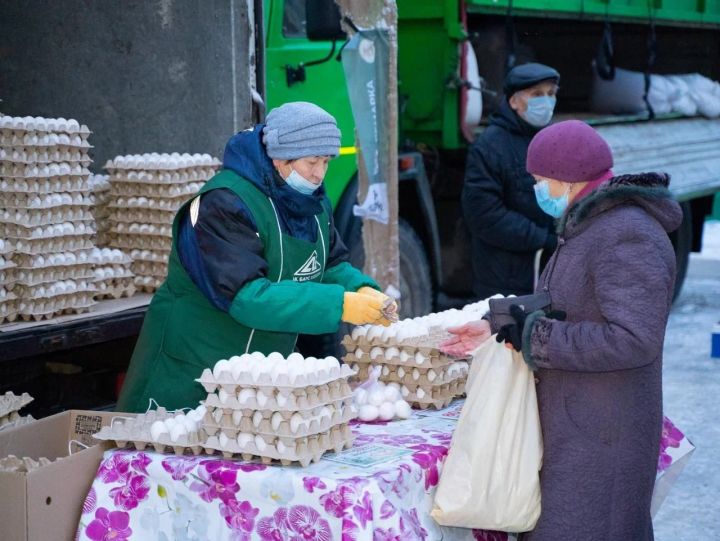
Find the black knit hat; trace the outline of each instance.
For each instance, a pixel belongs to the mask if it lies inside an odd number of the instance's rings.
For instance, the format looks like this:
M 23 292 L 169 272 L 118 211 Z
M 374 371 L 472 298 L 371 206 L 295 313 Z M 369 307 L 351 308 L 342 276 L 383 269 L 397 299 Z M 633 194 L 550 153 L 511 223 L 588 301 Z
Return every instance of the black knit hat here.
M 554 69 L 548 66 L 537 63 L 528 63 L 514 67 L 509 71 L 505 78 L 503 88 L 504 93 L 508 97 L 512 96 L 515 92 L 528 88 L 544 81 L 551 80 L 558 84 L 560 80 L 560 74 Z

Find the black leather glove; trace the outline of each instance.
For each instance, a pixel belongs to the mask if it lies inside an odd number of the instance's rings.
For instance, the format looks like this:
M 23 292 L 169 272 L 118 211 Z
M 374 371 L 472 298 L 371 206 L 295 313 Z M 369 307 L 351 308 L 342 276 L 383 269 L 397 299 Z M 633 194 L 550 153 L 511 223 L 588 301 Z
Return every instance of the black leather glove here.
M 510 343 L 517 352 L 522 351 L 522 340 L 526 319 L 529 314 L 517 305 L 512 305 L 510 308 L 510 314 L 516 322 L 502 327 L 496 336 L 496 341 L 499 343 L 505 342 Z M 544 317 L 561 321 L 565 320 L 567 315 L 566 312 L 558 310 L 545 311 Z

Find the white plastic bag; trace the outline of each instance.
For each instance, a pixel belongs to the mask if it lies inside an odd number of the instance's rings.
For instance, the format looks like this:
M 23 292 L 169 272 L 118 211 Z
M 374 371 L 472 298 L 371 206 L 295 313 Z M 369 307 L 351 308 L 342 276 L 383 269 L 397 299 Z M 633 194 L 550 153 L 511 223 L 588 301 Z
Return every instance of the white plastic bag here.
M 525 532 L 533 529 L 540 515 L 541 505 L 539 473 L 542 463 L 543 449 L 534 379 L 533 375 L 518 353 L 512 352 L 491 338 L 474 352 L 466 389 L 467 398 L 459 418 L 447 459 L 444 464 L 434 502 L 433 517 L 440 525 L 513 532 Z

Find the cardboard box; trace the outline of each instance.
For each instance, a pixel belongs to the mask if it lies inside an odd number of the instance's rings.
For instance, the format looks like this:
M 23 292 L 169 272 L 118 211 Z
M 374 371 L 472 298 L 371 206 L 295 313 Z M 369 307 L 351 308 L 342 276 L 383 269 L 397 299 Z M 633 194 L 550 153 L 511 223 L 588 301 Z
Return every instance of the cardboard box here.
M 30 472 L 0 472 L 0 541 L 72 541 L 75 537 L 84 500 L 92 484 L 107 445 L 99 445 L 91 436 L 109 423 L 118 413 L 71 410 L 18 427 L 0 431 L 0 457 L 12 455 L 37 459 L 44 456 L 54 462 Z M 68 445 L 71 440 L 77 440 L 91 446 L 85 450 L 74 444 L 72 454 L 68 455 Z

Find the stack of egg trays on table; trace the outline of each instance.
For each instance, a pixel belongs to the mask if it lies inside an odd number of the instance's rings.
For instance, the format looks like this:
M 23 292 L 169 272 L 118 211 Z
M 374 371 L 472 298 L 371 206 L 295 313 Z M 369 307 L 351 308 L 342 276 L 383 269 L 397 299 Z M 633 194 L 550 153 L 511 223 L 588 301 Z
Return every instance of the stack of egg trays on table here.
M 0 238 L 0 324 L 14 321 L 17 317 L 17 297 L 11 290 L 14 283 L 14 278 L 15 274 L 13 270 L 16 264 L 12 261 L 13 247 L 9 240 Z
M 118 448 L 124 448 L 130 446 L 142 451 L 149 447 L 153 447 L 157 452 L 164 453 L 168 451 L 181 455 L 189 451 L 195 455 L 199 455 L 203 450 L 203 443 L 206 437 L 201 425 L 202 418 L 205 413 L 205 408 L 201 406 L 187 412 L 181 411 L 169 411 L 163 407 L 130 417 L 119 416 L 112 419 L 110 424 L 104 427 L 97 433 L 93 435 L 95 439 L 114 442 Z
M 20 416 L 19 411 L 34 400 L 27 392 L 20 395 L 16 395 L 12 392 L 6 392 L 0 396 L 0 429 L 7 428 L 11 426 L 16 426 L 30 422 L 34 420 L 32 416 Z
M 207 154 L 153 154 L 120 156 L 109 161 L 104 167 L 110 173 L 109 235 L 108 245 L 128 251 L 133 260 L 132 270 L 135 274 L 135 285 L 142 291 L 153 292 L 161 285 L 167 274 L 167 267 L 172 241 L 172 224 L 177 210 L 205 184 L 215 173 L 221 162 Z
M 108 206 L 111 197 L 110 190 L 109 175 L 91 174 L 90 181 L 93 203 L 91 210 L 97 226 L 97 236 L 95 242 L 96 245 L 103 246 L 107 245 L 109 229 L 109 211 Z
M 123 297 L 132 297 L 136 291 L 134 280 L 134 274 L 131 269 L 132 259 L 120 249 L 102 248 L 95 247 L 92 253 L 95 261 L 94 276 L 96 290 L 96 300 L 107 299 L 117 299 Z
M 387 383 L 399 383 L 402 397 L 415 408 L 424 409 L 432 407 L 439 409 L 449 406 L 453 399 L 464 394 L 468 371 L 468 362 L 461 360 L 453 359 L 436 348 L 437 340 L 432 334 L 410 337 L 405 337 L 374 335 L 369 338 L 367 333 L 361 333 L 368 328 L 355 328 L 360 331 L 344 337 L 342 343 L 347 352 L 344 361 L 358 372 L 358 378 L 362 381 L 368 378 L 370 370 L 377 365 L 381 367 L 380 381 Z
M 11 244 L 13 253 L 11 261 L 4 260 L 0 272 L 14 269 L 4 275 L 5 289 L 9 284 L 16 303 L 14 316 L 27 320 L 43 320 L 62 313 L 77 313 L 86 311 L 93 305 L 94 285 L 89 251 L 93 246 L 96 225 L 90 208 L 92 204 L 89 181 L 88 128 L 74 120 L 23 117 L 0 117 L 0 237 Z
M 204 447 L 208 453 L 221 452 L 225 457 L 241 456 L 243 460 L 259 459 L 267 464 L 277 460 L 283 465 L 298 463 L 304 467 L 319 460 L 325 452 L 333 451 L 338 452 L 351 446 L 353 439 L 349 423 L 356 415 L 352 402 L 352 391 L 347 381 L 354 373 L 348 366 L 342 365 L 333 356 L 325 359 L 304 358 L 296 352 L 285 358 L 280 353 L 272 353 L 267 357 L 259 352 L 219 361 L 213 370 L 206 369 L 198 380 L 209 394 L 204 403 L 207 409 L 203 430 L 209 435 Z

